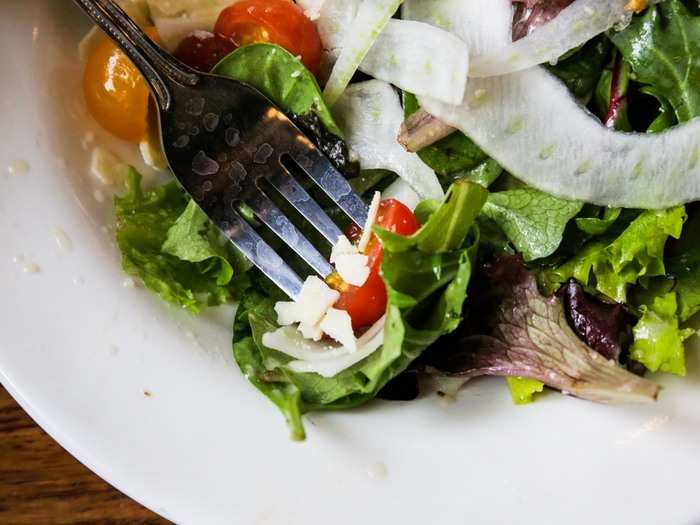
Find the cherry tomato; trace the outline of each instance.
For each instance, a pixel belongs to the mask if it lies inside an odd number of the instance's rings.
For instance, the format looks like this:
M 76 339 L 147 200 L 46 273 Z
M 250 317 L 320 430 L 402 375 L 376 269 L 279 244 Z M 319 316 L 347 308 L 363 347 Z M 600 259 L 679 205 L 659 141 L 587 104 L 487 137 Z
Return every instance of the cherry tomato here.
M 176 58 L 185 64 L 201 72 L 210 72 L 219 61 L 236 49 L 236 45 L 230 40 L 220 35 L 205 31 L 195 31 L 184 39 L 177 48 L 174 54 Z
M 221 14 L 213 32 L 229 39 L 238 46 L 256 43 L 267 42 L 279 45 L 294 55 L 299 56 L 306 67 L 315 75 L 319 73 L 322 47 L 320 38 L 316 27 L 296 4 L 289 0 L 242 0 L 225 9 Z
M 378 238 L 373 235 L 366 250 L 369 260 L 370 275 L 365 284 L 360 287 L 347 285 L 334 307 L 346 311 L 350 314 L 355 330 L 371 326 L 386 312 L 387 298 L 386 288 L 380 272 L 383 255 L 383 248 Z M 377 216 L 376 224 L 399 235 L 410 235 L 416 232 L 420 227 L 416 218 L 412 211 L 398 200 L 389 199 L 381 202 Z M 354 225 L 347 230 L 347 236 L 352 240 L 358 239 L 362 231 Z
M 83 77 L 83 89 L 88 110 L 101 126 L 118 137 L 131 142 L 138 143 L 146 133 L 149 101 L 149 90 L 145 81 L 138 70 L 123 52 L 110 39 L 106 39 L 97 45 L 88 58 Z M 143 29 L 153 41 L 158 41 L 158 36 L 155 27 L 147 27 Z

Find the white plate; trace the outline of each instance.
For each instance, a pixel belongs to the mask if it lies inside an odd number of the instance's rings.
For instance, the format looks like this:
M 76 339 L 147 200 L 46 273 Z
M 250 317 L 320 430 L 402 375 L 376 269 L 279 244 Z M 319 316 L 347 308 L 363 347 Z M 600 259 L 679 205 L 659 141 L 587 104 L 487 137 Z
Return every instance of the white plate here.
M 101 226 L 110 224 L 109 212 L 95 201 L 81 142 L 90 123 L 83 113 L 75 45 L 86 24 L 68 0 L 4 0 L 0 28 L 0 104 L 2 119 L 0 194 L 0 379 L 33 417 L 67 449 L 105 479 L 163 516 L 184 523 L 290 524 L 425 523 L 594 523 L 679 524 L 700 522 L 697 477 L 700 467 L 700 359 L 691 352 L 687 379 L 661 378 L 666 387 L 659 403 L 646 407 L 605 407 L 550 394 L 525 409 L 514 407 L 501 380 L 476 381 L 463 391 L 456 403 L 446 406 L 433 397 L 413 403 L 377 403 L 353 412 L 316 415 L 307 418 L 308 440 L 302 444 L 290 442 L 281 414 L 240 375 L 230 353 L 230 312 L 221 311 L 196 320 L 170 309 L 141 289 L 123 288 L 118 255 Z M 30 162 L 29 174 L 10 177 L 3 168 L 22 158 Z M 57 246 L 54 230 L 62 229 L 72 241 L 72 249 Z M 24 273 L 33 263 L 40 267 L 39 273 Z

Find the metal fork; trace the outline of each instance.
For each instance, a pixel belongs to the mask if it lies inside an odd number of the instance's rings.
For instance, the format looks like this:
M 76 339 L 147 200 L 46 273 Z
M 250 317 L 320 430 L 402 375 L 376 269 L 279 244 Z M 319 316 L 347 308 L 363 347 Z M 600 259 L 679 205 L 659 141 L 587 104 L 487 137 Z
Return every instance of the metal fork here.
M 282 164 L 283 156 L 291 159 L 359 226 L 364 226 L 368 212 L 367 206 L 332 163 L 301 130 L 268 99 L 255 89 L 239 81 L 214 75 L 200 73 L 182 64 L 153 43 L 112 0 L 74 0 L 96 24 L 104 30 L 133 62 L 149 84 L 158 108 L 162 143 L 171 169 L 181 184 L 224 235 L 269 278 L 291 298 L 298 298 L 303 281 L 236 210 L 240 203 L 248 204 L 256 216 L 324 279 L 333 272 L 331 265 L 274 203 L 261 182 L 266 181 L 333 245 L 343 233 Z

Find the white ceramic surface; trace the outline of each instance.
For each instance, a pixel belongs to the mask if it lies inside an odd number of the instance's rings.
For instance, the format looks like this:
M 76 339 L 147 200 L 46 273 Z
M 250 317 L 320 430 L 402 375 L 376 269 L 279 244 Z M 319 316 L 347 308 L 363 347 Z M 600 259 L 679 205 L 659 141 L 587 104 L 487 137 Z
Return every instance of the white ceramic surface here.
M 58 441 L 95 472 L 158 513 L 182 523 L 289 524 L 427 523 L 613 524 L 688 524 L 700 522 L 697 476 L 700 471 L 700 358 L 691 352 L 687 379 L 661 378 L 666 387 L 658 404 L 642 407 L 605 407 L 550 394 L 528 408 L 515 408 L 501 380 L 476 381 L 463 390 L 456 403 L 446 405 L 432 397 L 413 403 L 376 403 L 355 412 L 308 416 L 308 440 L 302 444 L 291 442 L 278 411 L 243 379 L 232 359 L 229 340 L 230 311 L 217 311 L 195 320 L 165 306 L 143 290 L 126 287 L 112 239 L 101 230 L 110 224 L 109 208 L 96 202 L 87 168 L 88 154 L 81 143 L 90 124 L 82 108 L 75 44 L 86 25 L 69 0 L 4 0 L 0 25 L 0 126 L 0 379 L 28 411 Z M 11 177 L 5 168 L 19 159 L 29 161 L 29 173 Z M 97 129 L 97 140 L 107 140 Z

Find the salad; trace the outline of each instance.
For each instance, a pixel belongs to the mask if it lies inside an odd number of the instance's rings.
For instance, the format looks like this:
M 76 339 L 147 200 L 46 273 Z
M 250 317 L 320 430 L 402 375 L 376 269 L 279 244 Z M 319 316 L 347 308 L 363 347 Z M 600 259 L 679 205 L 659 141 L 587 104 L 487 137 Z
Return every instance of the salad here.
M 336 268 L 328 280 L 317 277 L 243 204 L 238 210 L 306 281 L 300 295 L 292 302 L 223 237 L 174 179 L 161 184 L 143 177 L 102 147 L 94 150 L 92 172 L 121 189 L 115 194 L 116 236 L 125 272 L 166 301 L 195 315 L 208 307 L 230 303 L 236 306 L 232 353 L 245 377 L 283 412 L 294 439 L 304 439 L 303 414 L 310 411 L 350 409 L 376 399 L 413 400 L 425 389 L 436 388 L 440 395 L 452 395 L 470 378 L 487 375 L 504 377 L 516 404 L 531 403 L 546 389 L 596 402 L 650 402 L 660 395 L 655 373 L 685 375 L 685 346 L 696 333 L 691 320 L 700 308 L 700 133 L 700 4 L 695 0 L 281 0 L 120 0 L 120 4 L 151 38 L 192 68 L 235 78 L 258 88 L 312 137 L 369 204 L 368 224 L 352 225 L 312 183 L 293 173 L 345 233 L 332 244 L 308 224 L 298 226 Z M 146 164 L 167 172 L 145 80 L 114 44 L 94 28 L 81 43 L 85 103 L 96 121 L 115 136 L 138 146 Z M 282 200 L 277 204 L 291 217 L 295 212 Z

